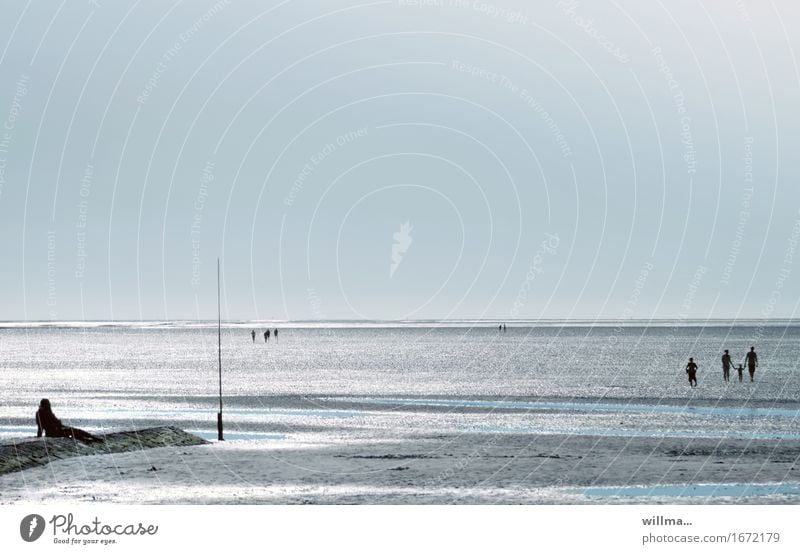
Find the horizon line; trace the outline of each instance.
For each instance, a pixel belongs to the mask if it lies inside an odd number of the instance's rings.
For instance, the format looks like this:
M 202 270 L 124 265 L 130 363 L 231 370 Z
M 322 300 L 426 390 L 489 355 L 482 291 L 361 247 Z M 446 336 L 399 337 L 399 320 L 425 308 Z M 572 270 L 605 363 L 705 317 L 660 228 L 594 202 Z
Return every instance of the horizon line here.
M 398 319 L 359 319 L 337 318 L 315 319 L 246 319 L 236 318 L 222 319 L 222 322 L 233 323 L 339 323 L 401 323 L 484 322 L 500 323 L 521 322 L 643 322 L 668 321 L 717 322 L 754 321 L 779 322 L 800 322 L 800 317 L 758 317 L 724 317 L 702 318 L 674 317 L 642 318 L 592 318 L 588 317 L 566 318 L 501 318 L 497 317 L 481 318 L 440 318 Z M 126 319 L 16 319 L 0 320 L 0 324 L 7 323 L 50 323 L 54 324 L 65 323 L 163 323 L 186 322 L 208 323 L 217 322 L 217 318 L 199 319 L 178 318 L 168 319 Z

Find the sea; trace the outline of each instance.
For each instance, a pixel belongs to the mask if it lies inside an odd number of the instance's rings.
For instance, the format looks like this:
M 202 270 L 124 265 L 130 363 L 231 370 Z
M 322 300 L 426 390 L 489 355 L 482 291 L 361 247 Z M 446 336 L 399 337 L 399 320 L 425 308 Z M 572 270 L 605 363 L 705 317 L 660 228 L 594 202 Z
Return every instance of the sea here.
M 800 320 L 748 321 L 526 321 L 463 320 L 455 321 L 356 322 L 237 321 L 233 322 L 161 321 L 137 322 L 0 322 L 0 440 L 35 436 L 34 414 L 41 398 L 49 398 L 56 414 L 66 423 L 98 433 L 156 425 L 176 425 L 210 439 L 216 437 L 216 418 L 221 406 L 228 440 L 281 440 L 287 433 L 357 431 L 362 428 L 387 435 L 445 429 L 486 433 L 554 433 L 667 437 L 698 436 L 752 439 L 800 440 Z M 735 369 L 724 382 L 720 358 L 726 348 L 738 366 L 753 345 L 760 361 L 752 383 L 746 368 L 741 383 Z M 690 387 L 684 370 L 690 356 L 699 364 L 697 388 Z M 420 412 L 419 418 L 375 418 L 374 414 Z M 448 413 L 473 410 L 485 415 L 471 418 L 448 418 Z M 557 415 L 533 421 L 526 413 Z M 272 331 L 268 342 L 262 336 L 267 327 Z

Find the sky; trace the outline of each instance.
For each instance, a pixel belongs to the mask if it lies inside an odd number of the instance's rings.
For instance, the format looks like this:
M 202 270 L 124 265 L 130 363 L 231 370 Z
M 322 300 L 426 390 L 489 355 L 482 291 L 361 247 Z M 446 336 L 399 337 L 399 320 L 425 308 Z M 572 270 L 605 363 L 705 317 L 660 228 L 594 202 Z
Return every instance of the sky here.
M 800 297 L 800 173 L 797 129 L 800 119 L 800 8 L 796 1 L 650 0 L 548 1 L 270 0 L 39 2 L 1 0 L 0 51 L 0 320 L 96 320 L 215 319 L 218 257 L 221 264 L 224 319 L 424 319 L 469 318 L 525 319 L 780 318 L 796 316 Z

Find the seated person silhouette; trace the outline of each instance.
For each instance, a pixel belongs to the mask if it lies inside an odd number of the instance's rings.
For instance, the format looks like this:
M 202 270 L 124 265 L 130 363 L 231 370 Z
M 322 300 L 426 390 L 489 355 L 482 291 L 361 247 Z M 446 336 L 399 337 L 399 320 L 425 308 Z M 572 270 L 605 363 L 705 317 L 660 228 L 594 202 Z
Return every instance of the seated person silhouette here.
M 80 441 L 89 443 L 98 442 L 105 440 L 80 429 L 63 425 L 53 412 L 50 403 L 49 399 L 42 399 L 38 411 L 36 412 L 37 432 L 37 437 L 41 437 L 43 430 L 46 437 L 61 437 L 72 438 Z

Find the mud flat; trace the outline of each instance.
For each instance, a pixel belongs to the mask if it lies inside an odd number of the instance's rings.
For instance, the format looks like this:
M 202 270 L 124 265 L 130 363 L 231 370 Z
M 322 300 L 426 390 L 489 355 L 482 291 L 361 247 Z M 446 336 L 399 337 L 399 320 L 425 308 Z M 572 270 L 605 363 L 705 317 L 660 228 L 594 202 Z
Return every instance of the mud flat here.
M 206 444 L 205 440 L 172 426 L 163 426 L 137 430 L 117 432 L 99 436 L 105 439 L 102 443 L 88 444 L 69 438 L 35 438 L 23 440 L 5 440 L 0 443 L 0 475 L 44 465 L 54 461 L 81 456 L 121 453 L 168 446 L 186 446 Z

